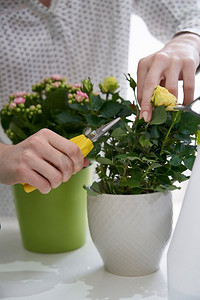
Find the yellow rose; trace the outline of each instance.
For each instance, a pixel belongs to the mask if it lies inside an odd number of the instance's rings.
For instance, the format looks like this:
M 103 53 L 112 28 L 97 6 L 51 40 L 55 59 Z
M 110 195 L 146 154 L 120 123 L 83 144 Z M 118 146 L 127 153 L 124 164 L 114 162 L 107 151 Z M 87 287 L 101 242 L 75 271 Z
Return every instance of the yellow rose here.
M 103 85 L 101 84 L 99 84 L 100 90 L 101 88 L 102 93 L 109 93 L 113 94 L 119 87 L 117 80 L 116 81 L 115 77 L 111 76 L 106 78 L 105 77 Z
M 164 105 L 167 107 L 166 110 L 172 110 L 173 108 L 177 103 L 177 98 L 172 94 L 165 88 L 158 85 L 157 85 L 154 90 L 154 93 L 151 99 L 151 101 L 155 106 L 159 106 Z

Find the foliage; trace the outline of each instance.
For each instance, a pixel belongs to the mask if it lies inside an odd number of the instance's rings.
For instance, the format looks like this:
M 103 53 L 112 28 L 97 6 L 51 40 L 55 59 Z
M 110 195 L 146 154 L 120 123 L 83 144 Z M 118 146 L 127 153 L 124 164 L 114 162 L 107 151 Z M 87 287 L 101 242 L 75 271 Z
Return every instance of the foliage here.
M 119 127 L 115 129 L 103 138 L 102 150 L 103 154 L 96 157 L 98 163 L 96 170 L 99 177 L 99 181 L 92 184 L 92 192 L 115 194 L 135 194 L 157 192 L 177 189 L 175 182 L 182 182 L 190 177 L 185 175 L 185 170 L 191 170 L 194 162 L 196 146 L 195 143 L 195 135 L 198 127 L 199 117 L 188 112 L 172 111 L 167 111 L 166 105 L 156 106 L 153 111 L 153 116 L 151 122 L 147 123 L 142 119 L 139 118 L 139 106 L 135 98 L 135 103 L 137 115 L 134 121 L 129 123 L 127 119 L 121 122 Z M 127 78 L 135 92 L 136 84 L 129 74 Z
M 14 144 L 19 143 L 42 128 L 48 128 L 68 139 L 82 134 L 85 128 L 89 126 L 93 130 L 117 117 L 123 118 L 112 130 L 97 141 L 90 157 L 96 158 L 97 164 L 96 171 L 100 180 L 93 183 L 92 188 L 94 192 L 117 194 L 130 194 L 147 193 L 177 189 L 175 182 L 181 182 L 189 178 L 185 174 L 185 170 L 191 170 L 194 162 L 196 149 L 195 136 L 198 126 L 199 120 L 198 116 L 186 112 L 170 111 L 177 99 L 166 90 L 157 85 L 152 100 L 154 107 L 152 120 L 148 123 L 139 118 L 140 108 L 136 96 L 136 83 L 129 73 L 126 77 L 134 93 L 134 103 L 124 99 L 120 96 L 118 83 L 114 77 L 105 78 L 103 84 L 99 83 L 100 93 L 95 93 L 90 78 L 83 80 L 81 84 L 76 85 L 67 83 L 65 79 L 58 75 L 54 75 L 33 86 L 32 93 L 17 92 L 9 96 L 9 101 L 1 111 L 1 124 L 6 133 Z M 130 115 L 134 116 L 134 121 L 130 121 Z
M 32 93 L 17 92 L 9 96 L 9 101 L 1 111 L 1 123 L 4 130 L 13 143 L 16 144 L 43 128 L 47 128 L 52 130 L 60 135 L 69 139 L 83 133 L 85 127 L 91 127 L 93 130 L 119 116 L 125 118 L 133 113 L 131 102 L 123 99 L 117 90 L 118 86 L 115 81 L 113 86 L 113 77 L 111 77 L 111 84 L 112 92 L 107 93 L 106 96 L 95 93 L 90 78 L 83 80 L 81 84 L 68 84 L 65 79 L 58 75 L 54 75 L 45 79 L 41 82 L 36 84 L 32 87 Z M 95 150 L 92 150 L 91 157 L 100 151 L 100 144 L 96 144 Z M 108 89 L 109 85 L 109 77 L 106 82 Z M 104 85 L 100 86 L 105 89 Z

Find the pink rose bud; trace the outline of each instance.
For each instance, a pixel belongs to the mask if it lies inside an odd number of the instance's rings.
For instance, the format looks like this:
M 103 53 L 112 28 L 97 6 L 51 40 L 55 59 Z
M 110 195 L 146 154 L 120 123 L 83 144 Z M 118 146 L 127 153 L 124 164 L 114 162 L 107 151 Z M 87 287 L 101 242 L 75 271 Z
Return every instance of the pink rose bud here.
M 16 107 L 16 103 L 12 102 L 9 104 L 9 109 L 12 109 Z
M 88 95 L 85 93 L 81 91 L 77 91 L 77 93 L 75 93 L 79 96 L 82 96 L 83 98 L 88 99 Z
M 24 104 L 26 100 L 26 99 L 22 97 L 18 97 L 14 99 L 14 103 L 17 104 Z
M 59 82 L 53 82 L 52 85 L 52 87 L 59 87 Z
M 17 97 L 15 98 L 19 97 L 22 97 L 26 95 L 26 92 L 24 91 L 16 91 L 15 93 L 8 95 L 11 97 Z
M 55 74 L 51 76 L 51 79 L 58 81 L 62 79 L 62 77 L 60 76 L 61 75 Z
M 70 85 L 72 89 L 78 89 L 82 88 L 82 84 L 78 84 L 80 83 L 76 84 L 72 84 Z
M 81 83 L 77 83 L 77 84 L 72 85 L 77 88 L 81 88 L 82 86 L 82 84 Z
M 78 102 L 82 102 L 84 99 L 84 97 L 80 95 L 77 95 L 76 93 L 75 100 Z

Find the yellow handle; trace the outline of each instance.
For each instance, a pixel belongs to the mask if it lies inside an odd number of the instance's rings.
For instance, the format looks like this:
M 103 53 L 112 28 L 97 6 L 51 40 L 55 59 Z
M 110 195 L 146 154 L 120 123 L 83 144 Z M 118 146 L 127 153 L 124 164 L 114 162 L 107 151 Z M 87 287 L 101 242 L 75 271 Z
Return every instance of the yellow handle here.
M 76 144 L 80 149 L 84 157 L 86 157 L 93 148 L 94 146 L 91 140 L 87 138 L 84 134 L 82 134 L 80 135 L 70 139 L 70 141 Z
M 91 140 L 87 138 L 84 134 L 79 135 L 69 140 L 72 142 L 76 144 L 80 149 L 84 157 L 86 157 L 91 150 L 92 150 L 94 146 Z M 25 192 L 29 193 L 35 190 L 36 188 L 28 184 L 25 183 L 21 183 L 25 186 L 24 187 Z

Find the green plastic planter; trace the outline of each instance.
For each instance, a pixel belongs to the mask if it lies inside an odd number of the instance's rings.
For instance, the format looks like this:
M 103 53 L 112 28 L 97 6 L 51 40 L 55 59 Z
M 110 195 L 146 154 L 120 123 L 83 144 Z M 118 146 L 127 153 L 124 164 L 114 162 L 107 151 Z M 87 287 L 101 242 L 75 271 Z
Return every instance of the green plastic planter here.
M 65 183 L 63 183 L 57 188 L 45 195 L 36 190 L 28 194 L 24 192 L 23 186 L 20 184 L 13 186 L 14 197 L 15 201 L 16 211 L 21 232 L 24 248 L 30 251 L 41 253 L 55 253 L 71 251 L 84 245 L 86 239 L 87 223 L 87 196 L 86 192 L 83 188 L 84 184 L 89 185 L 92 180 L 93 167 L 90 166 L 73 175 L 69 181 Z

